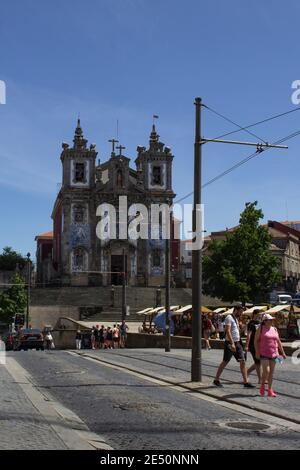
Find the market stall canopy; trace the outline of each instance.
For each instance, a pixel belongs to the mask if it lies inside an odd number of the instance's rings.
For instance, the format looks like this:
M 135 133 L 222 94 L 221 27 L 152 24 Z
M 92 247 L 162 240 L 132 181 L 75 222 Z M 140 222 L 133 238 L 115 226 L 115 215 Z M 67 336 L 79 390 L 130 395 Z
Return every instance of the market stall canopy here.
M 165 307 L 159 307 L 155 308 L 150 308 L 150 310 L 149 311 L 144 313 L 144 315 L 148 315 L 157 313 L 165 309 Z
M 153 310 L 153 309 L 151 306 L 150 308 L 146 308 L 142 310 L 137 312 L 138 315 L 141 315 L 146 314 Z
M 223 308 L 218 308 L 213 311 L 214 313 L 219 314 L 224 313 L 226 311 L 227 307 Z
M 174 312 L 177 315 L 182 315 L 184 313 L 192 310 L 192 305 L 187 305 L 185 306 L 180 308 Z M 211 313 L 212 311 L 206 307 L 204 306 L 202 306 L 202 313 L 206 314 L 207 313 Z
M 270 314 L 270 315 L 275 314 L 282 311 L 286 311 L 289 312 L 291 307 L 290 305 L 279 305 L 275 306 L 266 311 L 265 313 Z
M 234 309 L 234 307 L 231 308 L 227 310 L 221 315 L 226 316 L 233 313 Z
M 268 311 L 268 306 L 264 305 L 266 306 L 254 306 L 244 311 L 244 314 L 253 314 L 254 310 L 259 310 L 265 312 L 267 309 Z
M 192 310 L 192 305 L 187 305 L 185 306 L 184 306 L 180 308 L 176 311 L 176 314 L 182 314 L 190 310 Z

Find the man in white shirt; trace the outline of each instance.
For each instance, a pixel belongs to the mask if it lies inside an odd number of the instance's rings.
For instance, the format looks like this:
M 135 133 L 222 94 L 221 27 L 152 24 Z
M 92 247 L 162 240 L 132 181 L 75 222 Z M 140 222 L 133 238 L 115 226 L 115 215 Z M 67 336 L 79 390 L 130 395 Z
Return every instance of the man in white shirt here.
M 246 361 L 244 352 L 240 336 L 239 323 L 239 319 L 243 312 L 242 306 L 235 306 L 232 315 L 228 315 L 225 320 L 225 332 L 224 353 L 223 360 L 220 365 L 217 372 L 216 377 L 213 383 L 218 387 L 223 387 L 219 379 L 223 371 L 233 356 L 240 364 L 240 368 L 243 378 L 244 388 L 253 388 L 254 386 L 248 382 L 248 379 L 246 365 Z

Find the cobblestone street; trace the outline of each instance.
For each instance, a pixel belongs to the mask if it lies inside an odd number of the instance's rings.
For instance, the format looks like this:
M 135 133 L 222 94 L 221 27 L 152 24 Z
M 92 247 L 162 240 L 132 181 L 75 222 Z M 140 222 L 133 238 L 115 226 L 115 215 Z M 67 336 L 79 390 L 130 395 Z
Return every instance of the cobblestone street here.
M 247 391 L 241 386 L 238 366 L 234 361 L 224 373 L 224 388 L 222 392 L 210 384 L 222 351 L 203 352 L 204 377 L 201 386 L 193 386 L 189 381 L 190 351 L 174 350 L 167 355 L 161 350 L 127 350 L 95 351 L 85 350 L 79 355 L 71 351 L 29 352 L 9 353 L 8 360 L 14 360 L 26 370 L 36 392 L 40 393 L 44 400 L 67 408 L 68 415 L 74 413 L 88 432 L 100 437 L 92 439 L 102 441 L 102 448 L 121 450 L 186 449 L 190 450 L 209 449 L 299 449 L 300 426 L 298 422 L 299 378 L 297 367 L 287 363 L 276 372 L 277 386 L 280 396 L 274 401 L 259 397 L 257 388 Z M 2 400 L 0 438 L 1 448 L 67 448 L 49 427 L 3 367 L 4 379 L 1 384 L 1 395 L 6 397 Z

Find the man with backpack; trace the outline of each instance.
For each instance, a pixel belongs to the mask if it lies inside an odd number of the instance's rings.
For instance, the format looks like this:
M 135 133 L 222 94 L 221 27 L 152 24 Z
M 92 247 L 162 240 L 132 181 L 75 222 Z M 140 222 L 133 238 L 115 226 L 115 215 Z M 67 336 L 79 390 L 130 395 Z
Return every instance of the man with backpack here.
M 243 312 L 242 306 L 235 306 L 232 315 L 228 315 L 225 320 L 225 332 L 224 353 L 223 360 L 219 366 L 215 379 L 213 382 L 215 386 L 219 387 L 223 386 L 220 381 L 220 377 L 223 371 L 234 355 L 236 361 L 240 363 L 240 369 L 242 374 L 244 386 L 246 388 L 253 388 L 254 386 L 248 380 L 246 365 L 246 360 L 241 339 L 239 325 L 239 320 Z

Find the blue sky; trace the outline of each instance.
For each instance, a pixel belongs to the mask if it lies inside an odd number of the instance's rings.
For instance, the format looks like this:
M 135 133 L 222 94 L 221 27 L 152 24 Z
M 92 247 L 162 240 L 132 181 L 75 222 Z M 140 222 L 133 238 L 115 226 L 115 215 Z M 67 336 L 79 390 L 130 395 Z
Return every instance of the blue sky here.
M 7 88 L 7 104 L 0 106 L 0 248 L 9 245 L 22 252 L 35 251 L 34 236 L 52 228 L 50 216 L 61 175 L 60 151 L 62 141 L 72 141 L 76 120 L 79 112 L 86 137 L 96 144 L 102 161 L 107 159 L 110 149 L 107 139 L 116 136 L 116 123 L 119 119 L 119 139 L 126 148 L 125 154 L 134 159 L 137 145 L 147 145 L 153 114 L 159 114 L 158 129 L 162 141 L 171 147 L 174 153 L 174 188 L 179 198 L 191 191 L 193 182 L 194 96 L 202 96 L 203 102 L 242 125 L 248 124 L 295 107 L 291 101 L 291 83 L 300 78 L 299 56 L 300 34 L 299 24 L 300 4 L 295 0 L 280 1 L 198 0 L 55 0 L 41 2 L 37 0 L 0 0 L 0 79 L 5 81 Z M 257 200 L 267 219 L 300 219 L 299 204 L 300 136 L 289 142 L 289 150 L 270 150 L 204 190 L 205 223 L 207 232 L 235 225 L 245 202 Z M 252 148 L 207 144 L 203 150 L 203 183 L 251 153 Z M 252 130 L 269 142 L 300 129 L 300 111 Z M 203 134 L 208 137 L 232 130 L 233 126 L 205 110 L 203 116 Z M 236 133 L 235 138 L 253 140 L 248 134 Z

